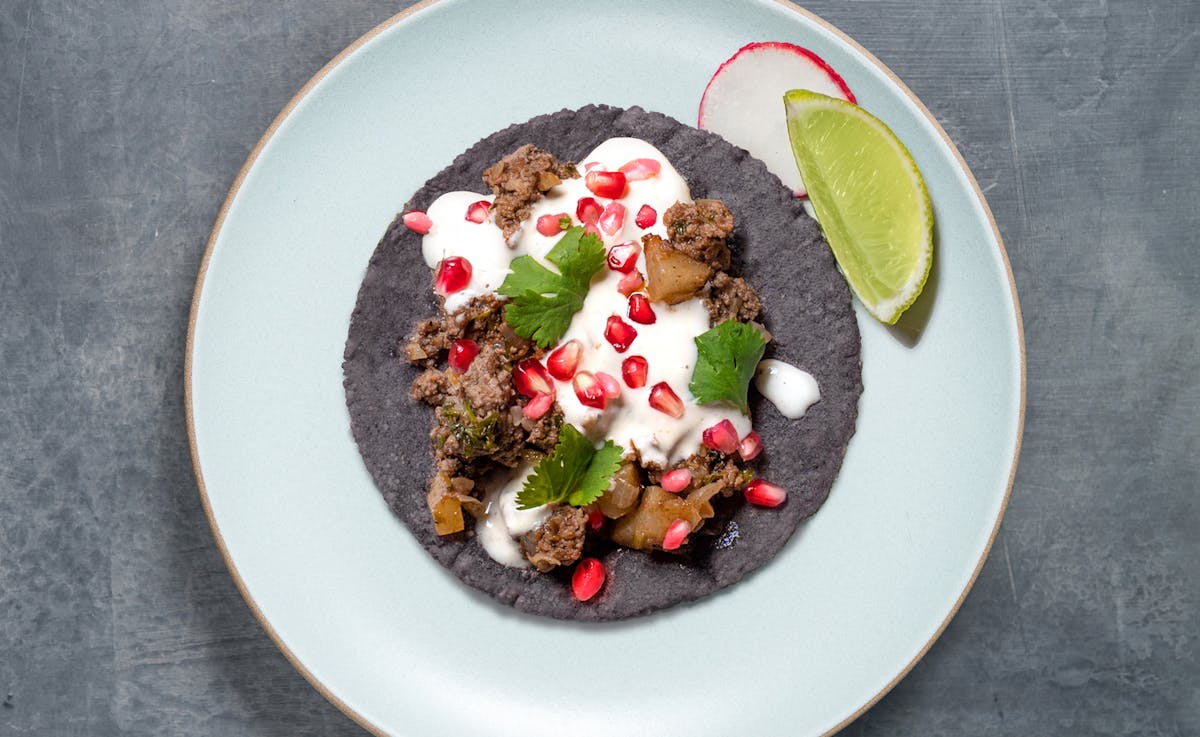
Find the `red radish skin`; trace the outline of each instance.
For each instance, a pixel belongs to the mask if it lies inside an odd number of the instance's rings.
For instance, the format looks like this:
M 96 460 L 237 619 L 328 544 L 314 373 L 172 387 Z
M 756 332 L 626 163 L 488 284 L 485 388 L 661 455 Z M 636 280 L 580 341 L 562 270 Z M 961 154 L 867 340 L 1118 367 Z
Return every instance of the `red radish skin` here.
M 588 557 L 579 561 L 572 575 L 572 593 L 577 600 L 585 602 L 593 598 L 603 586 L 606 578 L 606 572 L 602 562 L 596 558 Z
M 640 388 L 645 386 L 647 382 L 648 370 L 648 363 L 646 359 L 639 355 L 635 355 L 626 358 L 622 363 L 622 377 L 628 387 L 633 388 Z
M 635 223 L 639 228 L 646 229 L 652 227 L 657 221 L 657 213 L 655 209 L 648 204 L 644 204 L 638 211 L 635 217 Z
M 428 233 L 432 226 L 432 221 L 426 213 L 422 211 L 411 211 L 404 214 L 402 219 L 404 224 L 411 231 L 423 235 Z
M 469 261 L 461 257 L 449 257 L 439 262 L 435 275 L 435 291 L 443 296 L 455 293 L 462 290 L 469 284 L 473 270 Z
M 534 398 L 541 394 L 554 394 L 554 389 L 551 379 L 544 366 L 535 359 L 531 358 L 520 361 L 513 372 L 514 385 L 518 392 L 527 397 Z
M 448 362 L 451 368 L 461 373 L 466 372 L 478 353 L 479 349 L 475 341 L 468 339 L 460 339 L 453 342 L 449 351 Z
M 550 353 L 546 361 L 546 367 L 551 376 L 562 381 L 569 381 L 575 374 L 583 349 L 582 343 L 578 340 L 572 339 Z
M 486 200 L 482 200 L 473 203 L 468 206 L 465 217 L 466 220 L 475 223 L 480 224 L 486 221 L 492 204 Z
M 808 49 L 786 42 L 755 42 L 742 47 L 718 68 L 706 86 L 699 106 L 698 127 L 718 134 L 732 143 L 748 150 L 798 196 L 804 196 L 805 192 L 791 149 L 781 102 L 784 93 L 800 87 L 856 104 L 856 98 L 840 75 L 823 59 Z

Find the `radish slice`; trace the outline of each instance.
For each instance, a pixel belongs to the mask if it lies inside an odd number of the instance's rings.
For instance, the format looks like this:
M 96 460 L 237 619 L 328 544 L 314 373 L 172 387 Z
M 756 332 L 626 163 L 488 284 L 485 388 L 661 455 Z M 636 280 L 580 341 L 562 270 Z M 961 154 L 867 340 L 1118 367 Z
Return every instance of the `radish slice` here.
M 698 127 L 718 134 L 762 160 L 770 171 L 799 196 L 806 195 L 791 149 L 782 100 L 784 92 L 794 89 L 806 89 L 855 103 L 856 98 L 841 77 L 818 55 L 802 47 L 782 42 L 754 42 L 741 48 L 718 68 L 705 89 L 699 108 Z

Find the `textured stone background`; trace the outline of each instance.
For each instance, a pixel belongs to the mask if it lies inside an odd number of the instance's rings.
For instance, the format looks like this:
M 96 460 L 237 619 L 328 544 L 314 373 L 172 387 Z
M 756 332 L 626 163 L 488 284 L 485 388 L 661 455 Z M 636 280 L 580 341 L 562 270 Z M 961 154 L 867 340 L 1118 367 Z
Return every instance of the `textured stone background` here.
M 346 45 L 407 3 L 354 0 L 255 2 L 251 0 L 4 0 L 0 13 L 0 735 L 365 735 L 302 680 L 268 640 L 237 593 L 204 521 L 190 466 L 184 427 L 182 370 L 187 311 L 206 236 L 235 173 L 266 126 L 306 79 Z M 844 732 L 848 735 L 1200 735 L 1200 477 L 1200 327 L 1200 206 L 1200 5 L 1189 2 L 994 0 L 876 0 L 840 4 L 821 0 L 808 6 L 866 45 L 914 89 L 957 142 L 986 193 L 1008 246 L 1023 306 L 1028 353 L 1028 413 L 1023 455 L 1006 520 L 974 590 L 938 644 L 895 690 Z

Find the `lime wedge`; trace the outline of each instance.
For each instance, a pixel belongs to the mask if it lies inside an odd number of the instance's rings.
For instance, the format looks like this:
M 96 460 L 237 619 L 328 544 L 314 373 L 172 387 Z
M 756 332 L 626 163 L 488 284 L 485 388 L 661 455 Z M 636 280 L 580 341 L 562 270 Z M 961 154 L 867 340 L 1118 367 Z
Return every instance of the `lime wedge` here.
M 839 266 L 855 295 L 879 321 L 893 325 L 921 292 L 932 262 L 932 209 L 926 183 L 906 147 L 884 123 L 855 104 L 806 90 L 792 90 L 783 95 L 791 148 L 818 219 Z

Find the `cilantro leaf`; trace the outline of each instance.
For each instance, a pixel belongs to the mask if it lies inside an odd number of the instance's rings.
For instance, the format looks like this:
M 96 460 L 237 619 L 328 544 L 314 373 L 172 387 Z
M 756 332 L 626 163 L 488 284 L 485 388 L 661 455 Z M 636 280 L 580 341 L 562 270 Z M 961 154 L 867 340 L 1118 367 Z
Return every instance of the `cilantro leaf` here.
M 506 323 L 520 336 L 531 339 L 544 348 L 555 344 L 568 329 L 573 315 L 581 309 L 593 275 L 604 266 L 606 251 L 600 239 L 577 226 L 568 230 L 545 257 L 559 269 L 559 273 L 552 272 L 530 256 L 521 256 L 512 261 L 511 270 L 497 291 L 512 300 L 505 310 Z
M 748 385 L 765 350 L 766 341 L 760 331 L 749 324 L 728 320 L 694 338 L 698 351 L 698 358 L 689 388 L 699 403 L 706 404 L 721 401 L 727 401 L 738 407 L 744 414 L 749 412 L 748 401 Z
M 608 439 L 599 450 L 570 423 L 562 425 L 558 442 L 551 455 L 544 457 L 526 480 L 516 499 L 518 508 L 528 509 L 550 503 L 565 501 L 574 506 L 585 506 L 595 501 L 607 490 L 611 479 L 621 464 L 623 449 Z

